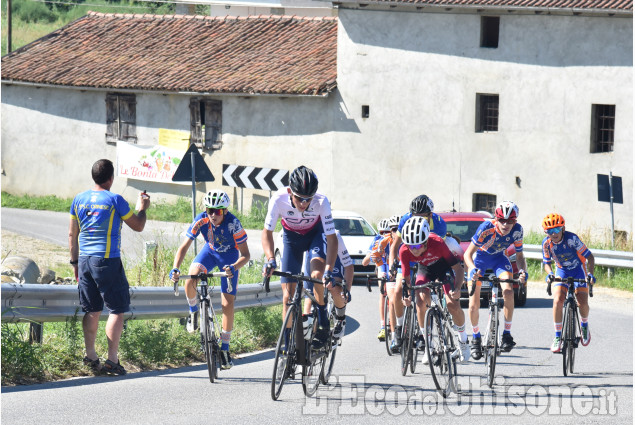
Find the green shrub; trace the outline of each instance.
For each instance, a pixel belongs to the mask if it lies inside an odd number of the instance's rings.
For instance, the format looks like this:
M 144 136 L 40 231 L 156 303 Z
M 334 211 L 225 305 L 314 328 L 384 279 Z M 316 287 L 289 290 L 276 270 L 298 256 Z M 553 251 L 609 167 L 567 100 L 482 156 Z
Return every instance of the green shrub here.
M 58 17 L 57 13 L 49 9 L 44 3 L 32 1 L 27 1 L 20 5 L 16 13 L 17 18 L 27 23 L 37 23 L 42 22 L 51 23 L 57 21 Z

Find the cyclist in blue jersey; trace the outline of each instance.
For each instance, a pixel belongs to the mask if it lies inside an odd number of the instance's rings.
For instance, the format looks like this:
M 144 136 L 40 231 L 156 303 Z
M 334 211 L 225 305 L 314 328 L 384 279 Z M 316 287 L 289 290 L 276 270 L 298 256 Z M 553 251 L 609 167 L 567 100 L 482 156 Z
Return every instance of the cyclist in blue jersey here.
M 279 219 L 281 220 L 284 249 L 280 267 L 282 272 L 294 274 L 300 273 L 305 252 L 310 249 L 314 255 L 311 261 L 311 278 L 322 279 L 326 285 L 333 282 L 333 270 L 338 254 L 338 243 L 333 220 L 330 203 L 327 197 L 317 192 L 318 180 L 314 172 L 305 166 L 301 166 L 293 170 L 289 178 L 289 186 L 279 191 L 271 197 L 262 235 L 262 245 L 267 262 L 263 269 L 263 277 L 268 271 L 270 275 L 277 266 L 274 255 L 274 246 L 273 233 Z M 324 286 L 316 283 L 314 290 L 320 322 L 313 343 L 314 347 L 319 348 L 325 346 L 330 330 L 323 294 Z M 281 280 L 283 291 L 283 321 L 286 314 L 288 302 L 295 290 L 296 281 L 282 276 Z M 291 330 L 287 329 L 285 336 L 285 348 Z M 323 235 L 326 239 L 326 251 L 324 248 Z
M 401 343 L 401 327 L 403 323 L 404 306 L 402 300 L 402 286 L 401 281 L 403 278 L 395 266 L 395 259 L 399 259 L 398 253 L 403 242 L 401 234 L 404 225 L 408 219 L 414 216 L 425 217 L 428 223 L 431 232 L 444 239 L 447 231 L 447 226 L 443 218 L 434 213 L 434 204 L 430 198 L 426 195 L 422 194 L 413 199 L 410 205 L 409 212 L 405 214 L 400 218 L 397 232 L 393 242 L 391 244 L 389 261 L 391 269 L 390 270 L 391 277 L 395 277 L 396 282 L 394 288 L 389 294 L 391 302 L 396 318 L 395 338 L 391 346 L 394 352 L 400 351 Z
M 542 220 L 542 227 L 547 235 L 542 242 L 543 264 L 547 275 L 545 279 L 547 283 L 551 283 L 556 276 L 564 279 L 571 277 L 578 279 L 586 279 L 585 283 L 575 282 L 575 293 L 580 312 L 582 337 L 581 342 L 584 347 L 590 343 L 591 335 L 588 323 L 589 308 L 588 299 L 588 286 L 594 284 L 596 280 L 593 274 L 595 265 L 594 256 L 576 234 L 565 230 L 565 219 L 559 214 L 553 213 L 548 215 Z M 561 338 L 564 302 L 567 296 L 568 286 L 567 282 L 557 282 L 554 293 L 553 314 L 555 333 L 555 337 L 550 350 L 555 353 L 560 352 L 562 343 Z M 551 265 L 554 260 L 556 264 L 556 271 L 555 276 Z
M 221 369 L 230 369 L 233 365 L 229 349 L 234 320 L 234 303 L 237 291 L 239 275 L 238 270 L 248 263 L 250 256 L 247 240 L 247 235 L 238 218 L 228 211 L 230 200 L 228 195 L 223 191 L 217 190 L 208 192 L 202 200 L 206 210 L 197 215 L 187 231 L 185 240 L 177 250 L 170 276 L 173 282 L 177 282 L 180 274 L 179 268 L 190 246 L 200 233 L 205 239 L 206 243 L 190 265 L 188 274 L 209 273 L 216 267 L 225 271 L 226 276 L 221 278 L 222 325 L 221 340 Z M 198 303 L 196 287 L 198 279 L 186 279 L 185 284 L 185 291 L 190 313 L 186 327 L 189 332 L 195 332 L 198 327 Z
M 150 198 L 145 192 L 140 194 L 139 211 L 135 215 L 123 197 L 110 191 L 114 181 L 114 166 L 110 160 L 100 159 L 92 165 L 93 189 L 80 193 L 74 198 L 70 210 L 69 238 L 70 260 L 78 283 L 79 299 L 84 315 L 82 322 L 86 352 L 83 362 L 96 372 L 103 371 L 110 374 L 125 375 L 127 370 L 119 363 L 118 348 L 124 322 L 124 313 L 128 311 L 130 303 L 129 286 L 121 260 L 121 227 L 124 222 L 134 231 L 140 232 L 144 229 L 146 221 L 146 211 L 150 205 Z M 102 367 L 95 349 L 95 343 L 100 316 L 105 304 L 109 312 L 105 330 L 108 341 L 108 352 L 107 359 Z
M 505 279 L 513 279 L 512 267 L 509 259 L 505 254 L 506 249 L 513 243 L 516 251 L 516 260 L 519 270 L 520 284 L 525 285 L 527 276 L 526 267 L 523 251 L 523 228 L 517 221 L 519 210 L 515 203 L 508 201 L 504 201 L 497 206 L 495 213 L 495 219 L 485 221 L 480 225 L 464 255 L 464 261 L 469 271 L 468 277 L 470 281 L 479 276 L 483 276 L 486 270 L 491 269 L 498 278 Z M 504 329 L 502 337 L 501 350 L 508 353 L 516 345 L 511 334 L 511 330 L 514 305 L 514 299 L 513 284 L 505 282 L 500 284 L 504 301 Z M 471 355 L 474 360 L 479 360 L 482 356 L 481 334 L 478 326 L 480 301 L 480 289 L 481 281 L 477 281 L 475 291 L 469 300 L 469 312 L 473 330 L 473 338 L 471 346 Z

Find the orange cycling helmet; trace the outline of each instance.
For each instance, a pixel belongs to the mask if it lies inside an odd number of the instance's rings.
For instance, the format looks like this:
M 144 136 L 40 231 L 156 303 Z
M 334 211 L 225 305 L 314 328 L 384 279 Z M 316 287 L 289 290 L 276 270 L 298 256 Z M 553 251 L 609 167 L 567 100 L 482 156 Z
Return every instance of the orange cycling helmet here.
M 563 217 L 559 214 L 555 213 L 550 213 L 544 218 L 542 222 L 542 226 L 544 230 L 550 229 L 558 227 L 561 227 L 565 225 L 565 221 Z

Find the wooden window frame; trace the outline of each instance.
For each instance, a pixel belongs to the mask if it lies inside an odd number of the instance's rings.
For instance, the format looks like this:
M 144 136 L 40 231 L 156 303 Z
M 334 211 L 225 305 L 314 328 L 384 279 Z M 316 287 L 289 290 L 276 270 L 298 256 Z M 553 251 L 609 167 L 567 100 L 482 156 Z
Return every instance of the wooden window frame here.
M 477 211 L 487 211 L 494 214 L 497 203 L 497 199 L 496 195 L 492 194 L 482 193 L 473 193 L 472 198 L 472 210 L 476 212 Z
M 115 144 L 119 141 L 123 141 L 137 144 L 136 125 L 136 95 L 132 94 L 128 94 L 108 93 L 105 100 L 106 104 L 106 142 L 110 144 Z
M 476 93 L 476 127 L 475 131 L 478 133 L 489 132 L 498 132 L 499 126 L 499 107 L 500 103 L 498 94 L 488 94 Z
M 190 100 L 190 142 L 202 149 L 212 151 L 221 149 L 223 144 L 222 139 L 222 101 L 212 99 L 195 97 Z
M 616 106 L 607 104 L 592 104 L 592 110 L 591 133 L 591 144 L 590 149 L 591 153 L 609 153 L 614 151 L 614 140 L 615 120 Z

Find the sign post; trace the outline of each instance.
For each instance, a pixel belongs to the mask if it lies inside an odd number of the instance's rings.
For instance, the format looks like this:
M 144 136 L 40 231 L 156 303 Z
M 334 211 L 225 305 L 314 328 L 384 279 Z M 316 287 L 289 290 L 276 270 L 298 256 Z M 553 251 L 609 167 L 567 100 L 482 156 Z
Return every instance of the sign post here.
M 615 250 L 614 210 L 613 207 L 614 203 L 623 204 L 622 181 L 621 177 L 616 176 L 614 177 L 610 171 L 608 175 L 597 174 L 598 190 L 598 201 L 603 202 L 610 202 L 611 226 L 611 233 L 612 249 Z M 611 277 L 612 273 L 612 268 L 608 267 L 608 276 Z

